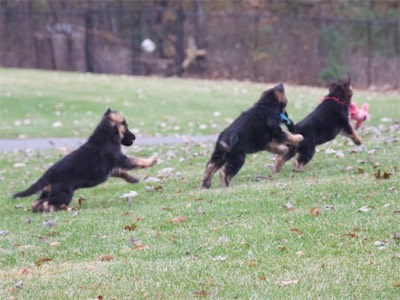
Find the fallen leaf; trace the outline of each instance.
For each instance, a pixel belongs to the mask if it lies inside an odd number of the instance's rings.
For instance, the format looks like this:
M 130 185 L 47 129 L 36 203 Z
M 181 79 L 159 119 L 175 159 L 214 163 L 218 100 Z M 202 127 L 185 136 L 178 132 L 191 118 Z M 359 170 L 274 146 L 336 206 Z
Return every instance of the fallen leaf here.
M 362 206 L 362 207 L 358 209 L 358 211 L 363 212 L 367 212 L 374 208 L 375 207 L 371 206 L 367 205 L 369 206 Z
M 284 208 L 285 208 L 290 211 L 295 211 L 296 210 L 292 203 L 290 202 L 289 202 L 285 204 Z
M 400 210 L 396 211 L 394 211 L 395 216 L 396 215 L 400 215 Z
M 177 216 L 179 217 L 175 217 L 169 221 L 171 222 L 169 223 L 182 223 L 187 221 L 188 219 L 187 217 L 183 216 Z
M 53 260 L 50 258 L 42 258 L 37 261 L 35 263 L 36 266 L 39 267 L 45 262 L 48 262 Z
M 286 250 L 286 247 L 282 245 L 277 247 L 279 248 L 278 249 L 283 252 L 284 251 Z
M 137 225 L 135 224 L 131 224 L 133 225 L 128 225 L 124 227 L 124 230 L 130 231 L 134 231 L 137 227 Z
M 400 288 L 400 282 L 398 282 L 394 284 L 395 287 Z
M 290 280 L 286 280 L 278 282 L 278 283 L 280 286 L 295 285 L 299 282 L 299 279 L 294 279 Z
M 126 193 L 121 196 L 121 198 L 124 198 L 128 200 L 129 201 L 133 200 L 131 199 L 133 198 L 139 195 L 138 194 L 136 191 L 131 191 L 127 193 Z
M 78 201 L 77 199 L 79 207 L 81 207 L 83 203 L 83 201 L 86 199 L 82 196 L 83 195 L 79 196 Z
M 47 220 L 43 222 L 43 226 L 46 227 L 52 227 L 56 225 L 56 221 L 48 220 Z
M 393 235 L 393 239 L 398 240 L 400 240 L 400 233 L 396 233 Z
M 301 236 L 301 233 L 297 228 L 293 227 L 291 229 L 290 227 L 290 232 L 293 232 L 291 233 L 298 235 L 296 236 Z
M 315 207 L 310 210 L 310 214 L 312 217 L 316 217 L 320 215 L 320 210 L 317 208 Z
M 212 260 L 217 261 L 223 261 L 227 260 L 228 256 L 224 255 L 219 255 L 219 256 L 212 258 Z
M 51 247 L 59 246 L 61 244 L 58 242 L 53 242 L 51 243 L 50 244 Z
M 383 172 L 383 174 L 382 174 L 380 169 L 378 169 L 377 173 L 374 174 L 375 178 L 379 180 L 380 179 L 388 179 L 390 178 L 392 174 L 387 172 Z
M 197 211 L 199 215 L 204 215 L 205 212 L 202 206 L 200 205 L 199 204 L 198 209 Z
M 148 249 L 151 248 L 147 245 L 143 244 L 139 242 L 138 243 L 134 243 L 136 244 L 132 247 L 136 250 L 140 250 L 139 251 Z
M 19 289 L 21 289 L 23 286 L 23 281 L 19 281 L 18 283 L 14 285 L 14 288 Z
M 162 210 L 168 211 L 172 211 L 172 209 L 168 207 L 163 207 Z
M 160 180 L 159 178 L 153 177 L 148 177 L 142 182 L 147 183 L 152 183 L 159 182 Z
M 251 260 L 247 262 L 247 266 L 250 267 L 254 267 L 256 264 L 256 262 Z
M 199 290 L 201 291 L 195 291 L 191 293 L 196 297 L 200 298 L 208 296 L 208 292 L 204 290 Z
M 347 233 L 342 235 L 345 236 L 353 238 L 357 238 L 359 237 L 355 234 L 351 233 Z
M 103 255 L 99 257 L 98 260 L 101 261 L 110 261 L 114 260 L 114 257 L 111 255 Z
M 265 275 L 261 275 L 257 278 L 261 281 L 265 281 L 266 279 Z
M 4 236 L 5 235 L 10 231 L 8 230 L 0 230 L 0 236 Z
M 296 255 L 300 256 L 300 257 L 304 255 L 304 251 L 300 250 L 301 251 L 297 251 L 296 254 Z
M 333 211 L 334 209 L 334 207 L 330 205 L 325 205 L 324 208 L 325 211 Z

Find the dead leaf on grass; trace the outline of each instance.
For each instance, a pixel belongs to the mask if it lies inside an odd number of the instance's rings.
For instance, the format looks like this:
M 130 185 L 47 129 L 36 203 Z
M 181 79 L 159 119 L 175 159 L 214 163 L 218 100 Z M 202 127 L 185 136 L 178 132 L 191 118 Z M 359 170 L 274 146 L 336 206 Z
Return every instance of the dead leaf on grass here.
M 297 228 L 293 227 L 291 229 L 290 227 L 290 232 L 293 232 L 291 233 L 298 235 L 296 236 L 301 236 L 302 234 L 301 233 Z
M 393 235 L 393 239 L 398 240 L 400 240 L 400 233 L 396 233 Z
M 212 258 L 212 260 L 217 261 L 224 261 L 228 259 L 228 256 L 224 255 L 219 255 L 219 256 Z
M 256 262 L 252 260 L 250 260 L 247 262 L 247 266 L 250 267 L 254 267 L 256 264 Z
M 143 244 L 139 242 L 138 243 L 134 243 L 136 244 L 132 247 L 136 250 L 140 250 L 138 251 L 145 250 L 146 250 L 150 248 L 148 245 Z
M 357 210 L 360 212 L 368 212 L 374 208 L 373 206 L 367 205 L 368 206 L 363 206 Z
M 193 291 L 192 293 L 195 297 L 199 298 L 206 297 L 210 294 L 206 291 L 204 290 L 200 290 L 198 291 Z
M 351 233 L 347 233 L 342 235 L 345 236 L 352 238 L 357 238 L 359 237 L 355 234 Z
M 285 208 L 289 211 L 295 211 L 296 209 L 292 203 L 290 202 L 289 202 L 285 204 L 284 208 Z
M 395 216 L 396 215 L 400 215 L 400 210 L 396 211 L 394 211 Z
M 103 255 L 99 257 L 98 260 L 101 261 L 110 261 L 114 260 L 114 257 L 111 255 Z
M 400 288 L 400 282 L 398 282 L 394 284 L 395 287 Z
M 295 285 L 299 282 L 299 279 L 294 279 L 290 280 L 286 280 L 280 281 L 278 283 L 280 286 Z
M 187 222 L 188 218 L 185 216 L 177 216 L 179 217 L 175 217 L 169 221 L 171 222 L 169 223 L 180 223 Z
M 48 262 L 53 260 L 50 258 L 42 258 L 37 261 L 35 263 L 36 266 L 39 267 L 45 262 Z
M 312 217 L 316 217 L 320 215 L 320 210 L 318 208 L 315 207 L 311 208 L 310 213 L 310 214 Z
M 377 173 L 374 174 L 375 178 L 379 180 L 380 179 L 389 179 L 392 175 L 392 173 L 384 172 L 382 174 L 380 169 L 378 169 Z
M 78 199 L 77 199 L 79 207 L 82 207 L 83 202 L 85 199 L 82 195 L 81 196 L 80 195 Z
M 137 227 L 137 225 L 135 224 L 130 224 L 132 225 L 128 225 L 124 227 L 124 230 L 130 231 L 134 231 Z

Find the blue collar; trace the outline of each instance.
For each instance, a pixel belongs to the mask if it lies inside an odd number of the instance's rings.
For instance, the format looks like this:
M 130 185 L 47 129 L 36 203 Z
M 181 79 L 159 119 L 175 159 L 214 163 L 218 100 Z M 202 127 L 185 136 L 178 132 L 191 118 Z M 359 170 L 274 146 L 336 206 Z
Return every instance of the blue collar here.
M 290 125 L 292 122 L 291 121 L 285 114 L 281 113 L 279 115 L 280 118 L 285 124 Z

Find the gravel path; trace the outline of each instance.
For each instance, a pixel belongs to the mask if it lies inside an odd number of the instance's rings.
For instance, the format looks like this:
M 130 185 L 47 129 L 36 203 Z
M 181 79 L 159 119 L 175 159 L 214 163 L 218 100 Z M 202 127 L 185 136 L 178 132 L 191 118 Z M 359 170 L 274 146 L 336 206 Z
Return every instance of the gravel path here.
M 87 139 L 75 138 L 36 138 L 34 139 L 4 139 L 0 140 L 0 152 L 5 152 L 23 150 L 29 149 L 40 150 L 50 149 L 60 147 L 65 147 L 75 149 L 82 145 Z M 214 136 L 191 136 L 187 137 L 183 136 L 167 136 L 163 137 L 139 137 L 134 143 L 134 145 L 144 145 L 171 144 L 186 143 L 209 142 L 214 142 L 217 138 Z

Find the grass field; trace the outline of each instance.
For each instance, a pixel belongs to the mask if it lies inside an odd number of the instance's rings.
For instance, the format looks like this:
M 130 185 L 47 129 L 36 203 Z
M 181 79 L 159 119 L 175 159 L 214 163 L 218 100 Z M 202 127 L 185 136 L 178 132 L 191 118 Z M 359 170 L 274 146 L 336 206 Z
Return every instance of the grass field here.
M 357 147 L 343 137 L 322 146 L 304 173 L 293 173 L 290 161 L 279 174 L 270 177 L 274 156 L 267 153 L 249 155 L 244 167 L 228 189 L 219 188 L 217 177 L 211 190 L 199 190 L 205 164 L 212 150 L 212 144 L 188 144 L 168 146 L 130 147 L 125 150 L 129 155 L 142 156 L 159 155 L 161 162 L 152 168 L 134 172 L 139 178 L 160 177 L 160 182 L 131 185 L 115 178 L 95 188 L 77 191 L 70 210 L 49 214 L 33 214 L 29 210 L 33 197 L 15 200 L 11 199 L 12 194 L 27 187 L 48 167 L 65 154 L 65 149 L 0 153 L 0 299 L 398 299 L 400 295 L 400 186 L 399 182 L 400 140 L 400 94 L 395 92 L 360 91 L 355 87 L 353 100 L 359 104 L 369 102 L 372 117 L 359 132 L 364 139 L 362 147 Z M 107 107 L 122 110 L 137 137 L 176 134 L 216 134 L 243 110 L 248 108 L 268 85 L 245 82 L 208 81 L 131 77 L 0 69 L 0 138 L 35 137 L 87 137 Z M 286 85 L 291 118 L 297 121 L 313 108 L 326 93 L 325 89 Z M 129 201 L 120 196 L 132 190 L 139 195 Z

